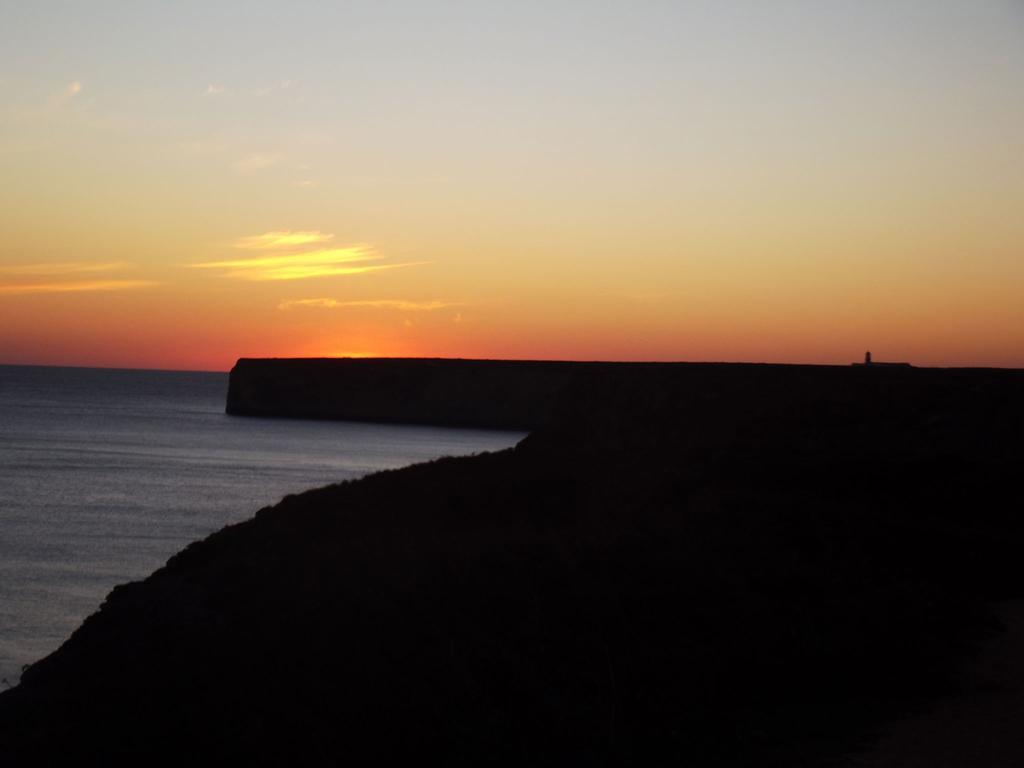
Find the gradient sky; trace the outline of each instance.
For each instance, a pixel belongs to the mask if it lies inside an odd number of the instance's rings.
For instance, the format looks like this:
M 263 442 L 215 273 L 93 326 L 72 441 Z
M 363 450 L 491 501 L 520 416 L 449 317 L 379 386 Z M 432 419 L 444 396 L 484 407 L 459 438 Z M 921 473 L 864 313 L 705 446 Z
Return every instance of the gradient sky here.
M 1024 366 L 1024 3 L 1019 0 L 604 2 L 597 0 L 298 2 L 0 2 L 0 362 L 227 370 L 238 356 L 377 355 L 848 363 L 864 354 L 934 365 Z

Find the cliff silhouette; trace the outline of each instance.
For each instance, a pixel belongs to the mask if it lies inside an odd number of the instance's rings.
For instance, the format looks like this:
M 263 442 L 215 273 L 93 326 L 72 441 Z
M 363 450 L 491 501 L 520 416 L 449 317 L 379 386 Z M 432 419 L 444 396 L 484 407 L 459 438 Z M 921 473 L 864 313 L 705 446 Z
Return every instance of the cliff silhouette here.
M 459 765 L 567 765 L 819 766 L 862 743 L 882 719 L 950 688 L 951 673 L 997 626 L 989 609 L 993 601 L 1024 597 L 1019 554 L 1024 544 L 1019 470 L 1024 452 L 1024 375 L 1017 371 L 787 366 L 608 366 L 599 375 L 567 376 L 561 391 L 544 395 L 552 414 L 513 450 L 418 465 L 292 496 L 183 550 L 147 580 L 119 587 L 59 650 L 27 670 L 19 687 L 0 695 L 0 751 L 7 765 L 220 764 L 232 758 L 259 765 L 395 762 Z

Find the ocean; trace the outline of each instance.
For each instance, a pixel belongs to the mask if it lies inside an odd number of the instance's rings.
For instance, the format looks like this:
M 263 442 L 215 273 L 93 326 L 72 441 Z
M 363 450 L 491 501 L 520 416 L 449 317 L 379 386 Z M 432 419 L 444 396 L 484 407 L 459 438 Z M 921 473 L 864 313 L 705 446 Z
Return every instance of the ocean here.
M 240 522 L 287 494 L 443 456 L 499 450 L 516 444 L 522 433 L 391 425 L 232 417 L 224 414 L 228 374 L 18 366 L 0 366 L 0 679 L 15 685 L 23 668 L 57 648 L 115 585 L 147 576 L 182 547 L 230 523 Z

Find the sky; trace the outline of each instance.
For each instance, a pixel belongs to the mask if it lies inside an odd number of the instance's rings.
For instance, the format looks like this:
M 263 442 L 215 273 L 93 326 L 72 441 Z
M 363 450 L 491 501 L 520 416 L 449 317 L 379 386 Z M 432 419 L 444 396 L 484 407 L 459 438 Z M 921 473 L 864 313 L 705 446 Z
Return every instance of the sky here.
M 848 363 L 864 355 L 925 365 L 1024 366 L 1024 2 L 1018 0 L 757 1 L 395 0 L 312 2 L 0 2 L 0 363 L 226 370 L 241 356 L 433 356 L 494 358 Z

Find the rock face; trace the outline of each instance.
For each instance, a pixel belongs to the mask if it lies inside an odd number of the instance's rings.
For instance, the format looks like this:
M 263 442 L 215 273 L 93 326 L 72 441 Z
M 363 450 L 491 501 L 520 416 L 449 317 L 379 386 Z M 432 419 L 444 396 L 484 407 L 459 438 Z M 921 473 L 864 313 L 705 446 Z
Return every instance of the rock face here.
M 1024 542 L 1019 471 L 1024 454 L 1024 377 L 1019 372 L 707 365 L 608 368 L 599 376 L 569 377 L 551 419 L 510 451 L 419 465 L 297 495 L 189 547 L 144 581 L 117 588 L 59 651 L 27 670 L 19 687 L 0 695 L 0 750 L 6 765 L 224 764 L 233 758 L 260 765 L 410 762 L 456 765 L 577 765 L 812 766 L 855 744 L 879 718 L 945 686 L 948 671 L 991 629 L 987 601 L 1024 595 L 1019 553 Z

